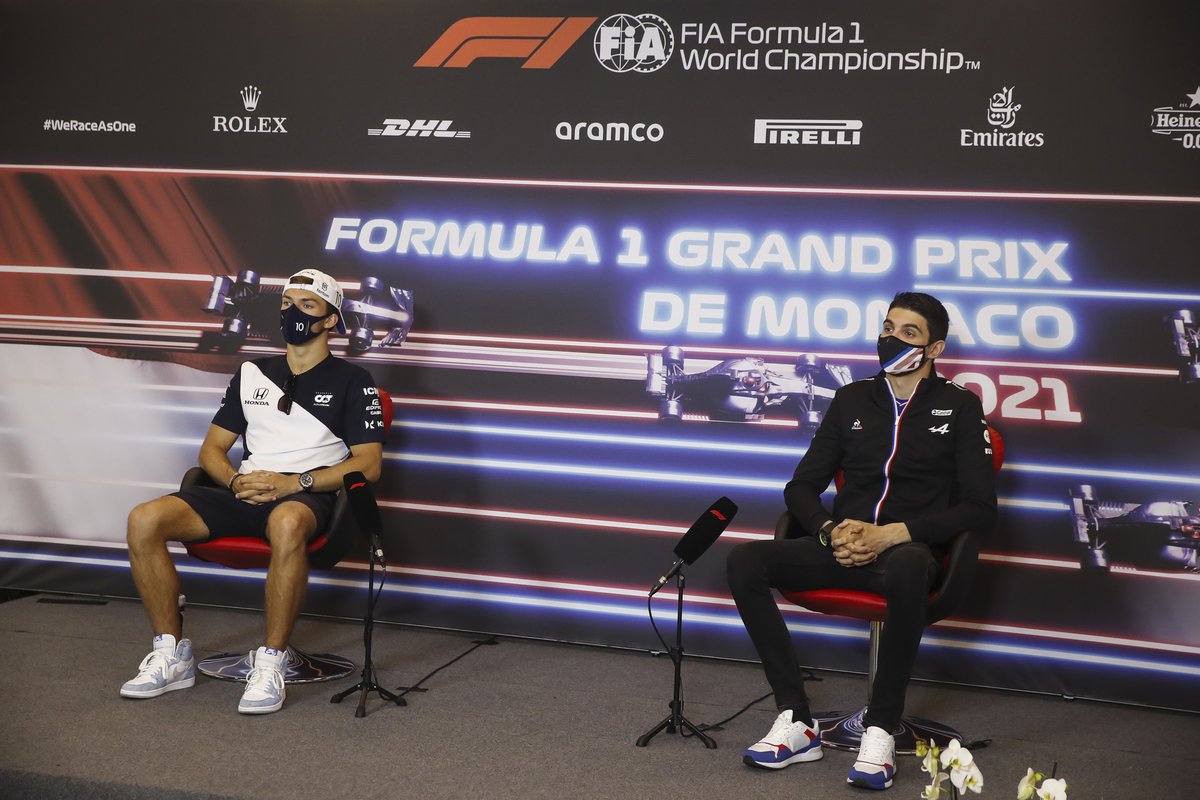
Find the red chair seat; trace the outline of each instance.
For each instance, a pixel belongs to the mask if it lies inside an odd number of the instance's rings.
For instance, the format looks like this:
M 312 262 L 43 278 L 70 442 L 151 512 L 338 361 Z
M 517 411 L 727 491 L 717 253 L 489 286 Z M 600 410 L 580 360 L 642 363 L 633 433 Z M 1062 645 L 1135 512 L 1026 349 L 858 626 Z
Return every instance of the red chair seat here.
M 190 543 L 185 546 L 189 554 L 201 560 L 238 569 L 265 569 L 269 564 L 271 552 L 269 544 L 264 539 L 235 537 L 204 542 Z M 307 549 L 310 557 L 325 547 L 328 542 L 328 536 L 322 535 L 309 542 Z
M 845 616 L 867 621 L 883 621 L 886 614 L 886 602 L 882 596 L 871 592 L 853 590 L 828 589 L 781 593 L 788 601 L 814 612 Z

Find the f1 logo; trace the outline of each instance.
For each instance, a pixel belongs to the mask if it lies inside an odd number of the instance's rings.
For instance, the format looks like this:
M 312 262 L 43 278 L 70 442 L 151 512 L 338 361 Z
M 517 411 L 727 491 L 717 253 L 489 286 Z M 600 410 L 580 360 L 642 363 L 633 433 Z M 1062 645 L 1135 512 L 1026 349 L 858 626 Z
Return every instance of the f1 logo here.
M 553 66 L 572 44 L 577 41 L 597 18 L 590 17 L 471 17 L 454 22 L 443 34 L 415 63 L 415 67 L 452 68 L 465 68 L 478 58 L 524 58 L 523 69 L 547 69 Z

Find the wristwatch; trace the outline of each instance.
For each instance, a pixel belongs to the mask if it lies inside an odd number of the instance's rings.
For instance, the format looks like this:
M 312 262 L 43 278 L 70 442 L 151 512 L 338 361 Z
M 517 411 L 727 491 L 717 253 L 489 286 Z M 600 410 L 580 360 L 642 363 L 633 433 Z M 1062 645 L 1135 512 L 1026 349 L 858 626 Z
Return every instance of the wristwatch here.
M 302 491 L 307 492 L 311 492 L 314 485 L 314 478 L 312 474 L 308 472 L 300 473 L 298 480 Z
M 832 542 L 831 537 L 836 525 L 832 520 L 824 524 L 819 530 L 817 534 L 817 539 L 822 546 L 828 549 L 832 549 Z

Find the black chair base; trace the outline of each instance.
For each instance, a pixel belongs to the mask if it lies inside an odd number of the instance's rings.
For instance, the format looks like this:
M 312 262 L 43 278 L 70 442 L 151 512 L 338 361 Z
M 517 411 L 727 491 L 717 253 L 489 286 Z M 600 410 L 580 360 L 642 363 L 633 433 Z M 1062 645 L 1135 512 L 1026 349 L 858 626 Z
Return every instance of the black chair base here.
M 284 674 L 285 684 L 315 683 L 342 678 L 355 672 L 355 663 L 335 654 L 311 654 L 289 646 L 286 651 L 287 665 Z M 233 681 L 245 681 L 251 669 L 249 654 L 226 653 L 206 658 L 198 662 L 197 667 L 200 672 L 210 677 Z
M 863 730 L 863 717 L 866 711 L 865 707 L 853 712 L 830 712 L 815 715 L 815 719 L 821 730 L 822 746 L 841 750 L 858 751 Z M 940 748 L 945 748 L 951 739 L 963 740 L 962 735 L 954 729 L 937 722 L 915 717 L 904 716 L 901 720 L 897 730 L 893 731 L 897 755 L 913 755 L 917 741 L 933 741 Z

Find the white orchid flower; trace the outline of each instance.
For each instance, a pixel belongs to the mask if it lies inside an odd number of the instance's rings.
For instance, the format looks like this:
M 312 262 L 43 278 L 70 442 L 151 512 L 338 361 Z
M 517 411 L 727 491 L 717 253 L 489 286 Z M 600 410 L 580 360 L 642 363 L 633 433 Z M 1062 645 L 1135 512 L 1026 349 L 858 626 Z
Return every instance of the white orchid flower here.
M 952 739 L 941 755 L 940 760 L 942 767 L 949 767 L 954 770 L 966 770 L 973 762 L 973 757 L 969 750 L 963 748 L 957 739 Z
M 972 763 L 966 770 L 956 770 L 951 773 L 951 781 L 959 792 L 964 792 L 968 790 L 977 793 L 981 793 L 983 786 L 983 777 L 981 772 L 976 764 Z
M 1026 774 L 1019 783 L 1017 789 L 1017 800 L 1031 800 L 1037 787 L 1037 783 L 1045 776 L 1040 773 L 1035 773 L 1032 768 L 1028 768 Z
M 938 770 L 938 764 L 937 751 L 934 749 L 927 749 L 924 755 L 921 768 L 923 772 L 927 773 L 932 776 L 936 774 Z
M 936 773 L 933 777 L 932 783 L 925 787 L 921 796 L 922 800 L 939 800 L 942 792 L 941 785 L 944 780 L 948 777 L 946 773 Z
M 1067 785 L 1064 779 L 1047 778 L 1043 781 L 1037 792 L 1037 797 L 1041 800 L 1067 800 Z

